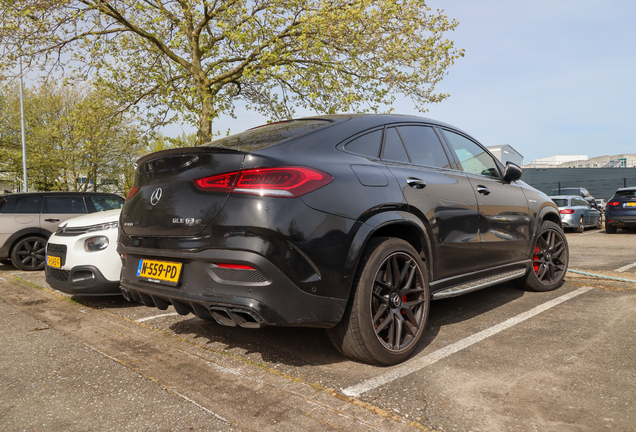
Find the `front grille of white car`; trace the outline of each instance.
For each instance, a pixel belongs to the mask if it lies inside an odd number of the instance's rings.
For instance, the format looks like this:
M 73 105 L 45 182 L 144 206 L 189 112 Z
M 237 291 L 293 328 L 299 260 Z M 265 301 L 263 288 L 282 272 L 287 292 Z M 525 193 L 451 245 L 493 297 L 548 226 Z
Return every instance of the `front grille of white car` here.
M 50 267 L 49 268 L 48 266 L 47 271 L 48 276 L 59 281 L 63 282 L 67 282 L 69 278 L 70 271 L 63 270 Z

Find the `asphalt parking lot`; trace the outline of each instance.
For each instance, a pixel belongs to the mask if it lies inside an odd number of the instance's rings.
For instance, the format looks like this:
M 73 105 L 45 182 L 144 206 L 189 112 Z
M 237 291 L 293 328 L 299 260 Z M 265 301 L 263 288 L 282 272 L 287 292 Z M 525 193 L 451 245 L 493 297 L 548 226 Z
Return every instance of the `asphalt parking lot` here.
M 622 231 L 610 236 L 603 230 L 588 230 L 581 234 L 568 233 L 571 270 L 563 287 L 550 293 L 526 293 L 510 282 L 464 296 L 433 302 L 427 332 L 414 358 L 395 367 L 376 367 L 348 361 L 331 346 L 324 331 L 315 329 L 269 328 L 253 330 L 223 327 L 192 316 L 179 316 L 172 309 L 161 311 L 115 298 L 74 299 L 46 287 L 43 274 L 23 272 L 0 264 L 0 421 L 3 430 L 281 430 L 348 430 L 531 431 L 636 431 L 636 284 L 627 281 L 636 279 L 636 231 Z

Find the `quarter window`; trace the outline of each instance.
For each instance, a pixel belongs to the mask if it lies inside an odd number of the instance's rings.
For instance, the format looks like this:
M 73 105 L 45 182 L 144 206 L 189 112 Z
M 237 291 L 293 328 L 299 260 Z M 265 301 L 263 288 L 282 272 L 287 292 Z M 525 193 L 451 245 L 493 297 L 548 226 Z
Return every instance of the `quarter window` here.
M 412 163 L 426 166 L 444 168 L 451 168 L 448 159 L 437 136 L 431 127 L 419 126 L 399 126 L 398 131 L 403 141 L 409 156 Z
M 20 196 L 13 197 L 13 199 L 9 198 L 7 204 L 3 207 L 2 211 L 3 213 L 22 214 L 40 214 L 41 204 L 42 200 L 40 195 L 24 195 Z
M 458 134 L 445 130 L 444 133 L 450 143 L 462 166 L 464 171 L 475 174 L 483 175 L 497 178 L 501 177 L 499 170 L 495 161 L 491 155 L 487 153 L 484 149 L 474 142 Z
M 346 144 L 345 148 L 347 151 L 361 155 L 377 158 L 379 157 L 382 135 L 382 130 L 378 130 L 359 137 Z
M 386 132 L 386 138 L 383 153 L 382 159 L 391 161 L 404 162 L 408 163 L 409 159 L 403 144 L 395 128 L 389 128 Z

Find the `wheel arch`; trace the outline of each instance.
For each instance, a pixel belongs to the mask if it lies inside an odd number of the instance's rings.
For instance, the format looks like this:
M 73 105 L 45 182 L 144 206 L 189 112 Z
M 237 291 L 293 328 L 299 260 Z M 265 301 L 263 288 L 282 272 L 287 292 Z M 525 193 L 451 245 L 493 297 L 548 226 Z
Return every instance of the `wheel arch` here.
M 430 225 L 411 213 L 400 211 L 391 211 L 377 214 L 366 220 L 358 231 L 350 247 L 348 255 L 348 260 L 352 265 L 354 276 L 359 270 L 359 265 L 365 249 L 372 239 L 380 237 L 388 237 L 401 238 L 413 246 L 420 254 L 428 273 L 429 281 L 433 280 L 433 264 L 434 256 L 432 242 L 432 237 Z M 350 286 L 349 297 L 351 292 Z
M 5 258 L 10 258 L 13 247 L 21 240 L 27 237 L 32 236 L 37 236 L 43 238 L 47 242 L 52 233 L 47 230 L 40 228 L 33 227 L 29 227 L 18 231 L 11 235 L 0 249 L 0 258 L 5 259 Z

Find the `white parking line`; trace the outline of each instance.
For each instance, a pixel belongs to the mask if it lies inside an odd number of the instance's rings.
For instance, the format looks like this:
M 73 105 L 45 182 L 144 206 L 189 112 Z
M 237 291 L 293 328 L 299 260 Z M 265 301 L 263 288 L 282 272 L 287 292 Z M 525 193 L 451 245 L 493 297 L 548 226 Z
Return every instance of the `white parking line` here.
M 629 264 L 619 268 L 614 271 L 616 272 L 624 272 L 634 267 L 636 267 L 636 261 L 635 263 Z
M 178 313 L 174 312 L 175 313 L 171 313 L 161 314 L 153 316 L 141 318 L 135 321 L 138 322 L 143 322 L 155 319 L 164 317 L 180 315 Z
M 581 236 L 593 234 L 597 234 L 601 232 L 600 230 L 592 230 L 594 231 L 589 231 L 584 233 L 578 234 Z
M 522 322 L 566 301 L 580 295 L 593 289 L 592 287 L 583 287 L 569 293 L 547 302 L 528 311 L 520 314 L 494 326 L 459 341 L 445 347 L 423 357 L 413 359 L 395 367 L 390 371 L 386 373 L 342 390 L 345 395 L 356 397 L 366 392 L 408 375 L 447 357 L 474 344 Z

